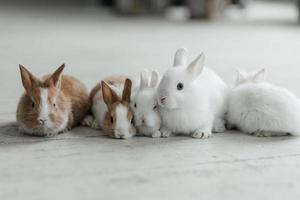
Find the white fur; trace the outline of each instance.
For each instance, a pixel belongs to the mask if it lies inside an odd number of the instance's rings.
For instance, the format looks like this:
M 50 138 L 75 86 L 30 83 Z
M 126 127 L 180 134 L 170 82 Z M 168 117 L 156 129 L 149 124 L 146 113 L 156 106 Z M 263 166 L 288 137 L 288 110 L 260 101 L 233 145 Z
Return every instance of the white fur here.
M 225 131 L 224 122 L 223 117 L 226 109 L 227 86 L 215 72 L 207 68 L 204 68 L 204 55 L 202 54 L 193 61 L 189 66 L 185 66 L 186 60 L 179 60 L 182 59 L 186 59 L 185 53 L 186 49 L 179 49 L 176 54 L 175 57 L 174 67 L 167 70 L 162 79 L 158 88 L 157 97 L 160 105 L 159 110 L 161 114 L 163 126 L 161 130 L 163 137 L 167 137 L 172 133 L 190 135 L 196 138 L 205 138 L 211 136 L 212 130 L 216 132 L 221 132 Z M 183 90 L 177 90 L 177 85 L 180 81 L 184 86 Z M 166 99 L 162 102 L 162 98 Z
M 93 99 L 93 103 L 91 107 L 92 113 L 93 113 L 93 117 L 88 116 L 84 119 L 82 123 L 83 125 L 87 125 L 93 128 L 102 129 L 103 129 L 103 124 L 105 119 L 105 115 L 108 110 L 107 106 L 104 101 L 102 97 L 102 91 L 98 91 L 94 97 Z M 128 110 L 125 106 L 121 105 L 119 105 L 116 109 L 116 121 L 115 130 L 114 134 L 116 138 L 124 138 L 122 139 L 128 138 L 132 136 L 132 133 L 130 133 L 130 126 L 131 122 L 128 120 L 127 116 Z M 115 85 L 110 85 L 111 89 L 119 96 L 122 96 L 122 94 L 124 86 L 123 84 L 119 84 Z M 101 99 L 100 101 L 96 99 Z
M 44 120 L 46 124 L 47 123 L 48 123 L 47 121 L 49 120 L 48 99 L 48 90 L 45 88 L 40 88 L 40 106 L 39 111 L 40 109 L 38 120 Z
M 115 133 L 114 133 L 116 138 L 123 138 L 123 139 L 131 137 L 133 135 L 129 132 L 131 124 L 127 117 L 128 109 L 128 108 L 121 104 L 116 107 L 116 116 Z
M 102 93 L 102 91 L 99 91 L 95 94 L 92 106 L 92 112 L 96 122 L 96 127 L 102 129 L 105 117 L 105 113 L 108 111 L 107 106 L 102 98 Z M 120 85 L 110 85 L 111 88 L 119 97 L 120 95 L 121 97 L 124 86 L 123 84 L 118 84 Z M 95 100 L 100 98 L 99 97 L 101 97 L 100 99 L 102 99 L 99 101 Z
M 158 110 L 158 104 L 156 96 L 156 89 L 159 82 L 159 76 L 157 72 L 153 71 L 151 77 L 150 77 L 146 71 L 141 73 L 140 87 L 133 99 L 132 103 L 132 107 L 134 112 L 134 119 L 135 125 L 138 130 L 138 134 L 148 136 L 157 137 L 162 136 L 159 130 L 161 125 L 161 121 L 160 116 Z
M 103 128 L 103 124 L 105 117 L 105 113 L 108 111 L 107 106 L 103 100 L 99 101 L 94 100 L 91 108 L 97 125 L 96 126 L 96 127 L 101 129 Z M 99 96 L 101 95 L 102 97 L 102 93 L 101 91 L 97 93 L 94 98 L 95 99 Z
M 293 135 L 300 135 L 300 101 L 295 95 L 286 89 L 262 81 L 263 79 L 264 71 L 262 70 L 252 74 L 248 74 L 244 72 L 239 72 L 235 87 L 231 91 L 229 99 L 227 119 L 229 127 L 236 127 L 244 132 L 260 136 L 285 135 L 289 133 Z

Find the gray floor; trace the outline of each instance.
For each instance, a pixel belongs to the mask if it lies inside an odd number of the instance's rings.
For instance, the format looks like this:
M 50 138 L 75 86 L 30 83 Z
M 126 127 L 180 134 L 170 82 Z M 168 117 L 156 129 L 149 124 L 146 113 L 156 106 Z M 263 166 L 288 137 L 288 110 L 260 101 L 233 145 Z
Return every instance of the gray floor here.
M 236 68 L 255 69 L 259 67 L 266 67 L 269 80 L 273 82 L 287 87 L 299 95 L 300 39 L 300 28 L 296 22 L 297 14 L 293 5 L 256 3 L 250 5 L 249 9 L 242 13 L 233 9 L 226 15 L 232 20 L 223 20 L 210 23 L 194 21 L 187 23 L 177 23 L 155 18 L 119 18 L 94 8 L 43 9 L 0 7 L 0 164 L 0 200 L 23 199 L 143 199 L 296 199 L 300 196 L 300 139 L 295 137 L 255 138 L 238 132 L 227 132 L 206 140 L 199 140 L 186 137 L 178 137 L 155 139 L 138 137 L 127 140 L 108 139 L 96 131 L 81 127 L 53 138 L 42 138 L 23 136 L 18 133 L 15 123 L 15 111 L 18 99 L 23 90 L 17 64 L 22 63 L 38 75 L 48 73 L 64 62 L 67 66 L 66 73 L 79 77 L 90 87 L 106 75 L 121 73 L 135 76 L 144 68 L 154 68 L 162 72 L 171 65 L 176 48 L 183 46 L 189 48 L 192 56 L 196 56 L 201 50 L 207 54 L 207 64 L 218 72 L 228 84 L 232 82 Z

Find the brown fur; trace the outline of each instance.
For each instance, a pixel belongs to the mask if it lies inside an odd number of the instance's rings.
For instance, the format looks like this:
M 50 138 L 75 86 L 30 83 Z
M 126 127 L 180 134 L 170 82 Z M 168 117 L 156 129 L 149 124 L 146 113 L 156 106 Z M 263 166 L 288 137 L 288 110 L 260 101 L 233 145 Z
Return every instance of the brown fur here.
M 26 68 L 20 66 L 22 81 L 24 87 L 26 91 L 22 96 L 19 102 L 17 110 L 17 120 L 20 124 L 25 125 L 27 129 L 33 130 L 33 132 L 39 132 L 41 128 L 37 118 L 39 114 L 40 98 L 40 89 L 44 88 L 48 90 L 48 99 L 49 105 L 53 105 L 52 111 L 49 116 L 50 119 L 55 126 L 59 127 L 63 119 L 62 113 L 68 113 L 68 120 L 67 127 L 65 127 L 65 131 L 73 127 L 81 121 L 86 114 L 89 108 L 89 106 L 87 90 L 83 83 L 74 77 L 65 75 L 61 75 L 63 70 L 64 66 L 62 66 L 56 71 L 51 75 L 47 75 L 40 79 L 35 78 Z M 55 107 L 54 105 L 54 97 L 58 97 L 56 98 Z M 39 135 L 44 135 L 41 133 L 36 133 Z M 34 108 L 31 107 L 34 102 Z
M 104 121 L 103 125 L 103 129 L 108 136 L 113 138 L 115 137 L 114 132 L 115 128 L 115 124 L 112 124 L 111 121 L 111 117 L 112 117 L 114 122 L 115 122 L 117 117 L 116 114 L 116 107 L 121 104 L 125 105 L 128 109 L 129 107 L 129 112 L 127 113 L 127 117 L 128 121 L 132 121 L 133 119 L 133 112 L 130 106 L 127 102 L 121 101 L 123 102 L 117 102 L 112 105 L 111 104 L 111 109 L 107 112 L 106 112 Z M 134 132 L 136 131 L 134 127 L 132 125 L 130 128 L 130 132 Z
M 91 104 L 96 100 L 96 101 L 103 100 L 102 91 L 102 89 L 101 82 L 99 83 L 97 83 L 95 87 L 91 90 L 89 99 Z M 110 85 L 115 85 L 124 84 L 126 79 L 126 77 L 122 75 L 117 75 L 113 76 L 110 76 L 103 79 L 104 81 Z M 97 94 L 98 99 L 94 99 Z
M 128 121 L 132 121 L 133 117 L 133 112 L 130 106 L 131 83 L 131 81 L 125 77 L 123 76 L 112 76 L 105 78 L 102 82 L 97 84 L 92 90 L 90 94 L 90 102 L 93 103 L 99 101 L 103 101 L 106 103 L 108 110 L 105 115 L 105 118 L 103 123 L 103 127 L 102 127 L 106 134 L 111 137 L 115 137 L 114 130 L 115 132 L 115 128 L 116 114 L 116 107 L 121 104 L 128 108 L 128 113 L 127 115 Z M 119 84 L 124 84 L 124 88 L 123 92 L 122 97 L 120 97 L 111 89 L 109 85 L 121 85 Z M 132 125 L 130 128 L 130 132 L 135 133 L 135 129 Z M 111 119 L 112 117 L 113 122 L 112 124 Z

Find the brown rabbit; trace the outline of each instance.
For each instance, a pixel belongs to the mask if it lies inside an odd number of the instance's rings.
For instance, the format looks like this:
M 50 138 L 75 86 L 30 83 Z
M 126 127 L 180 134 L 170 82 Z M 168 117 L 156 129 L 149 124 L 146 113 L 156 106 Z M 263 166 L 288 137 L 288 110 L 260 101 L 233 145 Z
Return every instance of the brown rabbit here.
M 135 127 L 133 125 L 133 112 L 130 105 L 131 91 L 132 84 L 131 80 L 122 76 L 107 77 L 105 80 L 95 86 L 91 92 L 90 96 L 91 110 L 94 116 L 87 116 L 83 122 L 83 125 L 87 125 L 93 128 L 98 128 L 103 129 L 106 134 L 111 137 L 121 139 L 125 139 L 131 137 L 135 135 L 136 131 Z
M 19 129 L 26 134 L 41 136 L 54 136 L 70 129 L 80 122 L 87 112 L 89 108 L 88 92 L 84 84 L 80 81 L 72 76 L 62 75 L 65 65 L 63 64 L 51 75 L 47 75 L 39 79 L 37 78 L 22 65 L 19 66 L 21 74 L 22 81 L 25 91 L 20 100 L 18 105 L 16 118 L 19 125 Z

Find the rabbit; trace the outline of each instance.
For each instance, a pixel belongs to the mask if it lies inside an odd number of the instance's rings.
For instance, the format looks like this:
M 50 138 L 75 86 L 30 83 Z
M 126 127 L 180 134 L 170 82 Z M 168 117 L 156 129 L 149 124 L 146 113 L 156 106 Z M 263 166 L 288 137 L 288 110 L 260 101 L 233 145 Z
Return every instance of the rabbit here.
M 133 125 L 133 113 L 132 109 L 130 105 L 131 95 L 132 81 L 124 76 L 112 76 L 106 78 L 102 81 L 93 88 L 90 94 L 91 109 L 93 116 L 88 116 L 83 120 L 82 124 L 97 129 L 101 129 L 110 137 L 118 139 L 126 139 L 131 137 L 135 135 L 136 131 L 135 127 Z
M 247 73 L 242 71 L 238 71 L 237 79 L 234 87 L 229 94 L 228 105 L 228 110 L 226 118 L 228 128 L 237 128 L 242 131 L 257 136 L 281 136 L 289 134 L 296 135 L 300 135 L 300 100 L 291 92 L 284 88 L 276 86 L 264 81 L 265 70 L 261 69 L 253 73 Z
M 158 87 L 157 94 L 157 98 L 162 121 L 162 126 L 160 130 L 163 137 L 167 137 L 173 134 L 178 134 L 189 135 L 194 138 L 207 138 L 211 136 L 213 132 L 225 132 L 225 116 L 228 88 L 221 78 L 212 70 L 204 67 L 205 57 L 203 53 L 187 66 L 187 49 L 181 48 L 176 51 L 174 62 L 174 66 L 168 69 L 165 73 Z
M 17 107 L 16 118 L 20 131 L 26 134 L 38 136 L 43 136 L 50 137 L 67 131 L 79 123 L 86 114 L 89 108 L 89 99 L 88 92 L 84 84 L 80 81 L 72 76 L 62 75 L 65 65 L 63 64 L 52 74 L 44 76 L 40 79 L 36 77 L 22 65 L 19 66 L 20 70 L 23 87 L 25 88 L 25 92 L 21 97 Z
M 159 75 L 156 71 L 152 71 L 151 77 L 149 77 L 148 73 L 149 72 L 145 71 L 140 74 L 140 86 L 134 97 L 132 104 L 133 109 L 134 113 L 134 119 L 135 125 L 137 129 L 137 133 L 145 136 L 158 137 L 162 136 L 159 130 L 161 125 L 161 120 L 159 115 L 156 95 L 156 91 L 159 81 Z

